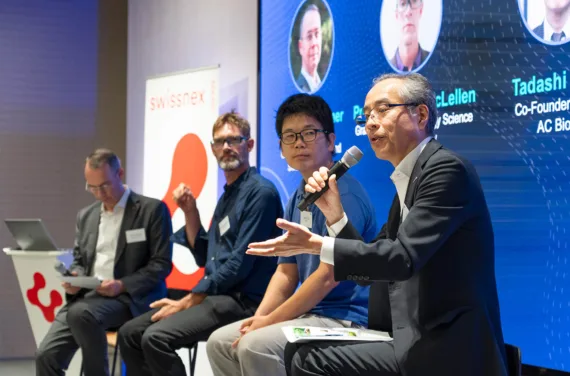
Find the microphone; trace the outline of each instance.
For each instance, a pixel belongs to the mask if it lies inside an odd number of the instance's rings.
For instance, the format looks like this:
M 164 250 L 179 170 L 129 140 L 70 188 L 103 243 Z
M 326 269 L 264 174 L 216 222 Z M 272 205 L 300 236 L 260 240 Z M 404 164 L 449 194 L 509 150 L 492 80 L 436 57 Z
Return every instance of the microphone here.
M 58 261 L 54 266 L 55 270 L 64 276 L 73 276 L 61 261 Z
M 359 162 L 363 155 L 362 151 L 357 146 L 353 146 L 347 150 L 341 159 L 336 163 L 333 166 L 329 171 L 328 176 L 336 175 L 337 181 L 352 167 Z M 298 205 L 297 207 L 302 211 L 306 210 L 309 205 L 314 203 L 319 198 L 329 189 L 328 180 L 327 180 L 324 187 L 319 191 L 312 193 L 306 192 L 304 197 Z

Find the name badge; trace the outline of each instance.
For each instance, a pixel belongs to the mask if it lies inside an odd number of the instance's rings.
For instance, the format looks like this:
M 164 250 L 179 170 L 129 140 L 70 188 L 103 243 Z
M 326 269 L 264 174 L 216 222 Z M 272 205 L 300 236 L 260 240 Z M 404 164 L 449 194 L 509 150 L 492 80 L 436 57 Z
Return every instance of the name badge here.
M 302 211 L 301 213 L 300 220 L 300 224 L 310 229 L 312 228 L 312 212 L 308 211 Z
M 144 227 L 139 229 L 128 230 L 125 232 L 126 236 L 126 240 L 127 244 L 142 242 L 146 241 L 146 235 Z
M 223 236 L 230 228 L 230 223 L 229 218 L 227 215 L 219 224 L 220 237 L 221 236 Z

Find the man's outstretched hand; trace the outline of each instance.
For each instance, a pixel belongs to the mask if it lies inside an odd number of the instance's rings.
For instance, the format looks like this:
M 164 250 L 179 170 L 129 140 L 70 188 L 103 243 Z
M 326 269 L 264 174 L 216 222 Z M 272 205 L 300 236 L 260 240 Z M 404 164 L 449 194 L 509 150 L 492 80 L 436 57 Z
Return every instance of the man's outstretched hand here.
M 280 256 L 284 257 L 302 254 L 320 254 L 323 238 L 320 236 L 312 233 L 305 227 L 299 224 L 281 219 L 277 219 L 277 226 L 286 231 L 283 235 L 263 242 L 251 243 L 248 247 L 247 254 L 261 256 Z

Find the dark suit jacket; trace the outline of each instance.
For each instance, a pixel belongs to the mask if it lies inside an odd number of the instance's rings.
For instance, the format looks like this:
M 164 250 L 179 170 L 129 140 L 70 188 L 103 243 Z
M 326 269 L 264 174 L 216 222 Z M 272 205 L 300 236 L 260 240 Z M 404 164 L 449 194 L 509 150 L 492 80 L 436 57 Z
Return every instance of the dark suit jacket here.
M 129 306 L 134 317 L 149 310 L 149 304 L 166 296 L 166 288 L 165 279 L 171 271 L 172 244 L 170 238 L 172 231 L 171 220 L 167 206 L 161 201 L 131 192 L 126 205 L 118 240 L 115 258 L 114 277 L 123 282 L 126 292 L 116 297 Z M 76 272 L 80 275 L 92 275 L 95 260 L 101 207 L 101 202 L 96 202 L 79 211 L 77 218 L 76 235 L 74 250 L 74 260 L 69 269 Z M 127 244 L 125 232 L 128 230 L 145 228 L 146 241 Z M 83 296 L 88 290 L 83 290 L 75 295 L 68 296 L 68 303 Z
M 428 57 L 430 53 L 429 51 L 423 49 L 420 44 L 419 48 L 420 52 L 420 61 L 418 65 L 413 67 L 412 70 L 414 70 L 422 64 L 424 63 L 424 62 Z M 397 59 L 395 55 L 399 53 L 397 49 L 395 54 L 390 60 L 391 65 L 395 68 L 396 68 L 397 64 Z
M 404 376 L 456 376 L 507 375 L 505 353 L 495 278 L 494 237 L 490 216 L 477 173 L 469 162 L 441 146 L 439 142 L 433 140 L 428 143 L 415 164 L 405 199 L 409 213 L 400 225 L 400 204 L 396 195 L 388 220 L 375 241 L 369 244 L 348 239 L 360 239 L 359 235 L 349 223 L 334 241 L 335 280 L 378 281 L 371 286 L 369 308 L 369 328 L 393 332 L 396 359 Z
M 533 30 L 534 33 L 539 37 L 543 39 L 544 39 L 544 22 L 542 23 L 534 29 Z
M 312 91 L 311 90 L 307 81 L 305 77 L 300 73 L 299 74 L 296 81 L 296 83 L 297 85 L 300 90 L 301 91 L 305 93 L 309 93 Z

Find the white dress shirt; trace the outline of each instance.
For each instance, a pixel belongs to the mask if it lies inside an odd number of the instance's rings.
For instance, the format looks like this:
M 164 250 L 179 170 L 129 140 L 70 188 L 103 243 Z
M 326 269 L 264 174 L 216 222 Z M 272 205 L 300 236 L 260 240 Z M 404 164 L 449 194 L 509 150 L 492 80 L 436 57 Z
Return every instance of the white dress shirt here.
M 404 202 L 406 196 L 408 184 L 415 165 L 419 156 L 432 137 L 427 137 L 414 148 L 396 167 L 390 177 L 394 184 L 399 198 L 401 211 L 401 221 L 403 222 L 409 211 Z M 334 265 L 334 239 L 346 225 L 349 222 L 345 212 L 343 218 L 336 223 L 327 228 L 330 237 L 324 237 L 321 249 L 321 254 L 320 258 L 322 262 L 332 265 Z
M 320 86 L 321 84 L 321 80 L 319 76 L 317 71 L 315 71 L 315 75 L 313 78 L 302 66 L 301 71 L 301 73 L 306 80 L 309 86 L 310 90 L 311 93 L 315 92 Z
M 552 36 L 555 32 L 552 27 L 545 18 L 544 20 L 544 35 L 543 37 L 545 41 L 552 41 Z M 561 32 L 565 33 L 564 34 L 564 38 L 559 42 L 562 42 L 567 39 L 570 38 L 570 21 L 567 21 L 563 27 Z
M 98 231 L 98 236 L 96 246 L 96 254 L 93 275 L 102 280 L 110 280 L 114 279 L 114 263 L 118 240 L 127 201 L 131 191 L 127 186 L 125 191 L 121 198 L 112 211 L 106 211 L 103 204 L 101 204 L 101 213 Z

